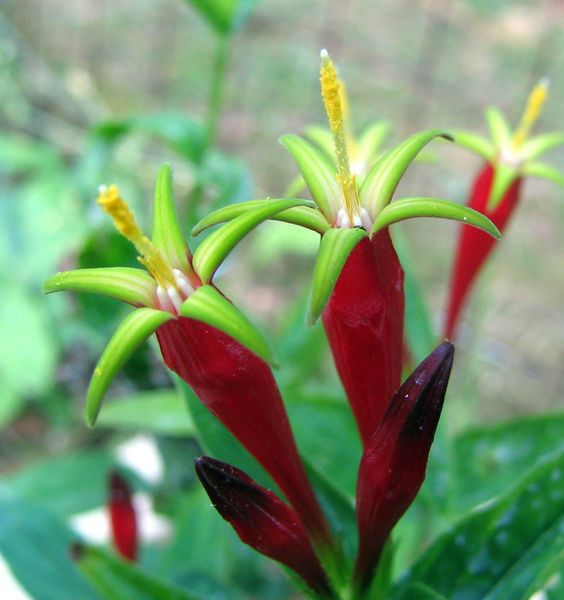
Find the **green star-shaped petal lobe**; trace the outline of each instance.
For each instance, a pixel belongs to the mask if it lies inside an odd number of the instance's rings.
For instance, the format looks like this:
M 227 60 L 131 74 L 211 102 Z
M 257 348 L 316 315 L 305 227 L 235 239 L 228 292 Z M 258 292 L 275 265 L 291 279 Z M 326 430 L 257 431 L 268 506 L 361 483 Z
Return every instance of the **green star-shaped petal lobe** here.
M 80 269 L 58 273 L 45 281 L 43 289 L 45 293 L 64 291 L 89 292 L 111 297 L 118 300 L 137 306 L 153 306 L 155 301 L 156 282 L 149 274 L 140 269 L 121 267 L 105 268 Z
M 180 315 L 204 322 L 224 332 L 267 362 L 274 363 L 272 352 L 264 338 L 244 314 L 240 311 L 216 289 L 208 284 L 196 289 L 184 303 L 179 311 Z
M 309 324 L 316 323 L 331 295 L 345 262 L 356 245 L 367 236 L 366 232 L 360 228 L 345 229 L 341 228 L 332 228 L 322 236 L 313 276 L 311 297 L 307 319 Z
M 118 372 L 133 353 L 160 325 L 173 318 L 171 313 L 150 308 L 139 308 L 126 317 L 122 322 L 110 340 L 96 366 L 88 389 L 87 396 L 86 416 L 89 426 L 94 426 L 105 394 L 110 384 Z
M 160 169 L 155 186 L 152 240 L 155 245 L 163 254 L 173 267 L 185 272 L 191 270 L 189 262 L 189 251 L 180 227 L 174 202 L 172 186 L 172 170 L 169 164 L 165 164 Z

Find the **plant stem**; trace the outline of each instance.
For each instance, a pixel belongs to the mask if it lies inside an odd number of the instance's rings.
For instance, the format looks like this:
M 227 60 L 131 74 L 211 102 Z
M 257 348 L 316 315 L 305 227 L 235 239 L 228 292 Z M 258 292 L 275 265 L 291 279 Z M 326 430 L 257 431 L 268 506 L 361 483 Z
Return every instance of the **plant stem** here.
M 224 96 L 226 74 L 231 44 L 231 37 L 229 34 L 224 36 L 219 37 L 215 53 L 210 92 L 208 100 L 207 131 L 207 136 L 205 154 L 213 147 L 216 138 Z

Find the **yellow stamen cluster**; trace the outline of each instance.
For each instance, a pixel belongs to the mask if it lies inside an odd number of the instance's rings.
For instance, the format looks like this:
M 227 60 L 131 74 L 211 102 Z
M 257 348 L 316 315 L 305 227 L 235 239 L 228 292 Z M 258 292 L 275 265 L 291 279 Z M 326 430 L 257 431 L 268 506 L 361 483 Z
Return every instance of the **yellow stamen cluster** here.
M 143 232 L 137 222 L 133 213 L 121 195 L 116 185 L 107 186 L 101 186 L 97 202 L 112 219 L 117 230 L 132 243 L 140 254 L 139 260 L 155 278 L 158 284 L 166 288 L 170 286 L 177 287 L 172 269 L 158 249 Z
M 351 173 L 345 131 L 344 118 L 346 107 L 346 102 L 342 85 L 337 76 L 334 64 L 325 50 L 321 54 L 322 62 L 320 72 L 321 91 L 331 131 L 333 135 L 337 165 L 337 180 L 343 192 L 345 209 L 352 223 L 360 211 L 360 203 L 354 175 Z
M 549 85 L 548 80 L 542 80 L 532 91 L 528 98 L 526 106 L 518 126 L 513 136 L 512 143 L 514 149 L 518 149 L 526 140 L 529 135 L 532 128 L 540 116 L 544 105 L 548 97 Z

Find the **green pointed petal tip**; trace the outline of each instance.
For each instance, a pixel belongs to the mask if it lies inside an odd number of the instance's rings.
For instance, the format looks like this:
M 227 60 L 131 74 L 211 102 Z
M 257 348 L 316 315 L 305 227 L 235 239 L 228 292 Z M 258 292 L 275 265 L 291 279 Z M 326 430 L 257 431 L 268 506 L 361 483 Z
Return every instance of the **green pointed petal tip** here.
M 157 178 L 154 196 L 154 210 L 152 239 L 155 244 L 173 266 L 183 271 L 190 270 L 188 257 L 189 251 L 180 227 L 173 196 L 172 171 L 170 165 L 166 164 L 161 167 Z
M 346 229 L 340 228 L 332 228 L 322 236 L 318 255 L 314 271 L 311 298 L 308 313 L 307 321 L 309 325 L 314 324 L 322 313 L 329 299 L 344 265 L 348 257 L 356 245 L 366 236 L 366 232 L 359 228 Z
M 106 296 L 138 306 L 150 306 L 154 304 L 156 283 L 150 275 L 141 269 L 118 267 L 113 268 L 103 268 L 83 269 L 61 272 L 48 278 L 44 283 L 43 290 L 46 294 L 62 291 L 69 291 L 94 293 Z
M 439 137 L 453 141 L 452 137 L 448 132 L 441 130 L 427 130 L 411 136 L 383 156 L 371 169 L 364 180 L 360 192 L 361 203 L 368 211 L 370 215 L 375 216 L 389 203 L 396 188 L 408 167 L 420 151 L 432 140 Z
M 491 161 L 495 156 L 495 149 L 491 142 L 485 138 L 481 136 L 465 130 L 455 130 L 451 130 L 455 144 L 462 146 L 477 154 L 486 160 Z
M 451 201 L 436 198 L 420 197 L 399 199 L 383 209 L 375 221 L 371 230 L 371 235 L 394 223 L 408 219 L 422 217 L 440 218 L 458 221 L 481 229 L 496 239 L 500 239 L 501 235 L 498 229 L 489 218 L 475 210 Z
M 337 182 L 335 168 L 325 156 L 311 144 L 301 137 L 293 135 L 285 135 L 280 138 L 280 142 L 293 158 L 317 206 L 329 223 L 332 223 L 340 205 L 341 191 Z
M 564 173 L 549 165 L 539 162 L 534 162 L 526 165 L 522 172 L 524 176 L 526 176 L 543 179 L 560 186 L 564 187 Z
M 298 206 L 305 205 L 308 201 L 298 200 L 279 200 L 267 202 L 268 204 L 242 214 L 211 234 L 203 240 L 194 253 L 192 264 L 194 269 L 204 284 L 209 282 L 222 262 L 236 245 L 251 231 L 262 222 L 271 218 L 279 212 Z
M 266 362 L 271 364 L 275 362 L 270 348 L 262 335 L 243 313 L 239 310 L 216 289 L 208 284 L 196 289 L 184 303 L 180 309 L 179 314 L 205 323 L 227 334 Z
M 507 145 L 511 138 L 511 130 L 505 118 L 499 109 L 495 107 L 490 107 L 485 110 L 485 116 L 494 145 L 497 149 L 501 149 Z
M 564 144 L 564 133 L 558 132 L 549 133 L 533 137 L 523 145 L 521 152 L 526 158 L 526 160 L 534 160 L 553 148 Z
M 173 314 L 150 308 L 141 308 L 136 310 L 124 319 L 110 340 L 96 366 L 87 392 L 86 419 L 89 426 L 94 427 L 105 394 L 109 386 L 116 375 L 135 350 L 160 326 L 167 321 L 173 318 Z
M 495 210 L 503 198 L 505 194 L 513 182 L 519 177 L 519 173 L 517 169 L 500 161 L 499 160 L 495 166 L 494 174 L 489 197 L 486 206 L 486 212 Z
M 192 233 L 194 237 L 206 229 L 218 224 L 231 221 L 241 215 L 263 207 L 271 206 L 272 202 L 284 200 L 285 199 L 265 199 L 263 200 L 253 200 L 230 205 L 219 209 L 211 213 L 194 226 Z M 272 219 L 303 226 L 314 230 L 323 233 L 329 226 L 321 214 L 316 210 L 313 202 L 303 199 L 294 199 L 290 198 L 286 200 L 296 201 L 303 203 L 303 205 L 288 209 L 274 215 Z
M 380 150 L 380 147 L 382 143 L 391 130 L 390 124 L 386 121 L 378 121 L 368 126 L 361 134 L 358 140 L 358 147 L 360 156 L 370 164 L 376 157 Z

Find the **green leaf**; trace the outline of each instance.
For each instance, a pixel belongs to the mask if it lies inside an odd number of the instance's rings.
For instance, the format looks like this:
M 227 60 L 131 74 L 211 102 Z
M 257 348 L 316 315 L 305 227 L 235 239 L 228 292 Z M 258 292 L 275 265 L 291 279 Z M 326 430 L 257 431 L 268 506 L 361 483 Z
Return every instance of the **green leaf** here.
M 484 158 L 485 160 L 490 161 L 494 158 L 496 152 L 494 147 L 490 141 L 483 137 L 470 131 L 454 129 L 455 130 L 450 130 L 454 138 L 455 143 L 466 148 Z
M 462 433 L 454 440 L 452 461 L 453 465 L 452 472 L 459 475 L 453 481 L 452 499 L 456 502 L 456 511 L 461 514 L 470 509 L 497 496 L 519 479 L 526 470 L 537 463 L 548 454 L 555 451 L 564 450 L 564 439 L 562 435 L 564 428 L 564 412 L 559 412 L 520 418 L 487 427 L 476 427 Z
M 305 129 L 304 135 L 320 149 L 322 150 L 326 157 L 336 169 L 335 160 L 335 147 L 332 133 L 329 129 L 319 126 L 310 126 Z
M 389 203 L 398 184 L 408 167 L 417 155 L 429 142 L 438 137 L 446 139 L 452 139 L 446 132 L 439 130 L 427 130 L 411 136 L 383 156 L 371 169 L 364 180 L 360 190 L 361 203 L 374 219 L 384 207 Z
M 152 240 L 170 263 L 176 268 L 188 273 L 191 269 L 188 261 L 189 251 L 180 227 L 173 196 L 172 171 L 170 165 L 166 164 L 161 167 L 157 179 L 155 189 Z
M 114 377 L 131 355 L 160 325 L 173 318 L 171 313 L 149 308 L 140 308 L 131 313 L 123 320 L 106 347 L 96 366 L 88 389 L 87 396 L 86 416 L 89 426 L 94 426 L 106 391 Z
M 328 223 L 332 224 L 340 207 L 341 190 L 337 181 L 335 169 L 324 155 L 304 139 L 294 135 L 285 135 L 280 138 L 280 142 L 291 155 L 296 163 L 316 204 L 325 217 Z
M 522 170 L 523 175 L 533 177 L 544 179 L 557 185 L 564 187 L 564 175 L 562 172 L 555 168 L 540 162 L 535 162 L 529 163 Z
M 355 228 L 350 229 L 338 228 L 332 228 L 322 236 L 318 255 L 313 276 L 311 299 L 308 311 L 308 323 L 313 324 L 318 319 L 330 297 L 342 269 L 348 257 L 356 245 L 367 235 L 363 229 Z
M 379 213 L 372 226 L 371 235 L 392 224 L 407 219 L 419 217 L 427 217 L 447 219 L 461 222 L 481 229 L 496 239 L 500 239 L 501 235 L 496 226 L 484 215 L 470 208 L 451 201 L 435 198 L 416 197 L 401 199 L 389 204 Z
M 495 210 L 503 198 L 508 189 L 516 178 L 519 176 L 518 170 L 514 167 L 498 161 L 495 166 L 493 179 L 489 197 L 486 206 L 486 212 Z
M 258 356 L 267 362 L 273 363 L 273 355 L 267 343 L 262 335 L 241 311 L 240 311 L 216 289 L 209 284 L 196 289 L 183 304 L 180 309 L 179 314 L 205 323 L 222 331 L 250 350 Z
M 479 598 L 483 600 L 529 600 L 531 584 L 537 581 L 539 572 L 543 571 L 548 579 L 547 566 L 555 566 L 562 557 L 564 545 L 564 452 L 559 452 L 533 468 L 511 491 L 482 506 L 437 540 L 412 569 L 393 597 L 407 600 L 413 598 L 404 591 L 420 582 L 450 599 Z
M 544 153 L 553 148 L 564 144 L 564 133 L 558 132 L 553 132 L 537 136 L 536 136 L 524 143 L 521 149 L 520 153 L 527 158 L 525 160 L 533 160 L 540 157 Z
M 239 216 L 255 209 L 270 206 L 272 202 L 281 200 L 279 199 L 266 199 L 264 200 L 254 200 L 232 204 L 217 210 L 209 214 L 197 224 L 192 230 L 192 236 L 196 236 L 206 229 L 217 224 L 230 221 Z M 329 227 L 328 223 L 316 209 L 310 208 L 307 200 L 296 199 L 305 205 L 288 209 L 274 215 L 271 219 L 280 221 L 287 222 L 311 229 L 320 233 L 324 233 Z
M 79 453 L 46 458 L 24 468 L 5 480 L 11 491 L 31 502 L 36 502 L 56 515 L 63 518 L 102 506 L 106 502 L 107 486 L 107 474 L 116 464 L 116 460 L 109 451 L 102 450 L 87 451 L 83 450 Z M 88 477 L 83 476 L 88 472 Z
M 212 278 L 216 270 L 231 251 L 241 240 L 246 235 L 262 222 L 271 218 L 278 213 L 293 207 L 306 204 L 308 201 L 298 200 L 277 200 L 271 202 L 267 205 L 245 213 L 237 217 L 202 241 L 194 253 L 192 263 L 195 271 L 203 283 L 208 283 Z
M 210 25 L 215 29 L 217 33 L 224 35 L 238 29 L 242 26 L 258 0 L 186 0 L 190 4 L 202 14 Z
M 77 538 L 59 517 L 55 516 L 40 503 L 30 502 L 18 495 L 11 493 L 3 485 L 0 489 L 0 553 L 15 578 L 34 600 L 99 600 L 98 596 L 91 591 L 68 558 L 68 545 Z M 7 599 L 4 581 L 2 585 L 3 597 Z M 51 477 L 56 478 L 52 472 Z
M 96 126 L 92 133 L 93 143 L 100 141 L 107 145 L 114 145 L 124 137 L 134 133 L 139 133 L 155 137 L 162 140 L 190 162 L 197 164 L 200 160 L 206 144 L 206 129 L 202 124 L 183 113 L 166 112 L 127 117 L 120 120 L 107 121 Z
M 491 107 L 485 110 L 485 116 L 495 147 L 499 150 L 506 146 L 511 141 L 511 130 L 503 114 L 495 107 Z
M 104 600 L 123 600 L 127 599 L 144 600 L 189 600 L 196 597 L 187 594 L 180 588 L 166 582 L 162 581 L 133 564 L 94 547 L 80 544 L 74 544 L 71 548 L 71 555 L 79 569 L 93 587 Z
M 111 268 L 98 268 L 80 269 L 62 272 L 48 278 L 44 283 L 43 290 L 46 294 L 62 291 L 69 291 L 93 293 L 99 294 L 129 303 L 135 306 L 153 306 L 155 301 L 156 282 L 145 270 L 123 267 L 113 267 Z
M 2 300 L 0 304 L 0 328 L 4 341 L 0 348 L 0 429 L 17 416 L 24 406 L 27 399 L 32 398 L 39 399 L 44 398 L 53 384 L 55 371 L 57 367 L 58 349 L 53 343 L 52 320 L 44 301 L 35 290 L 31 291 L 12 278 L 0 276 L 0 288 L 2 292 Z M 13 270 L 17 271 L 18 267 L 13 266 Z
M 171 388 L 161 389 L 143 392 L 139 391 L 132 395 L 121 398 L 107 405 L 97 420 L 97 425 L 126 431 L 139 431 L 172 437 L 186 437 L 194 434 L 194 426 L 181 396 L 177 391 Z

